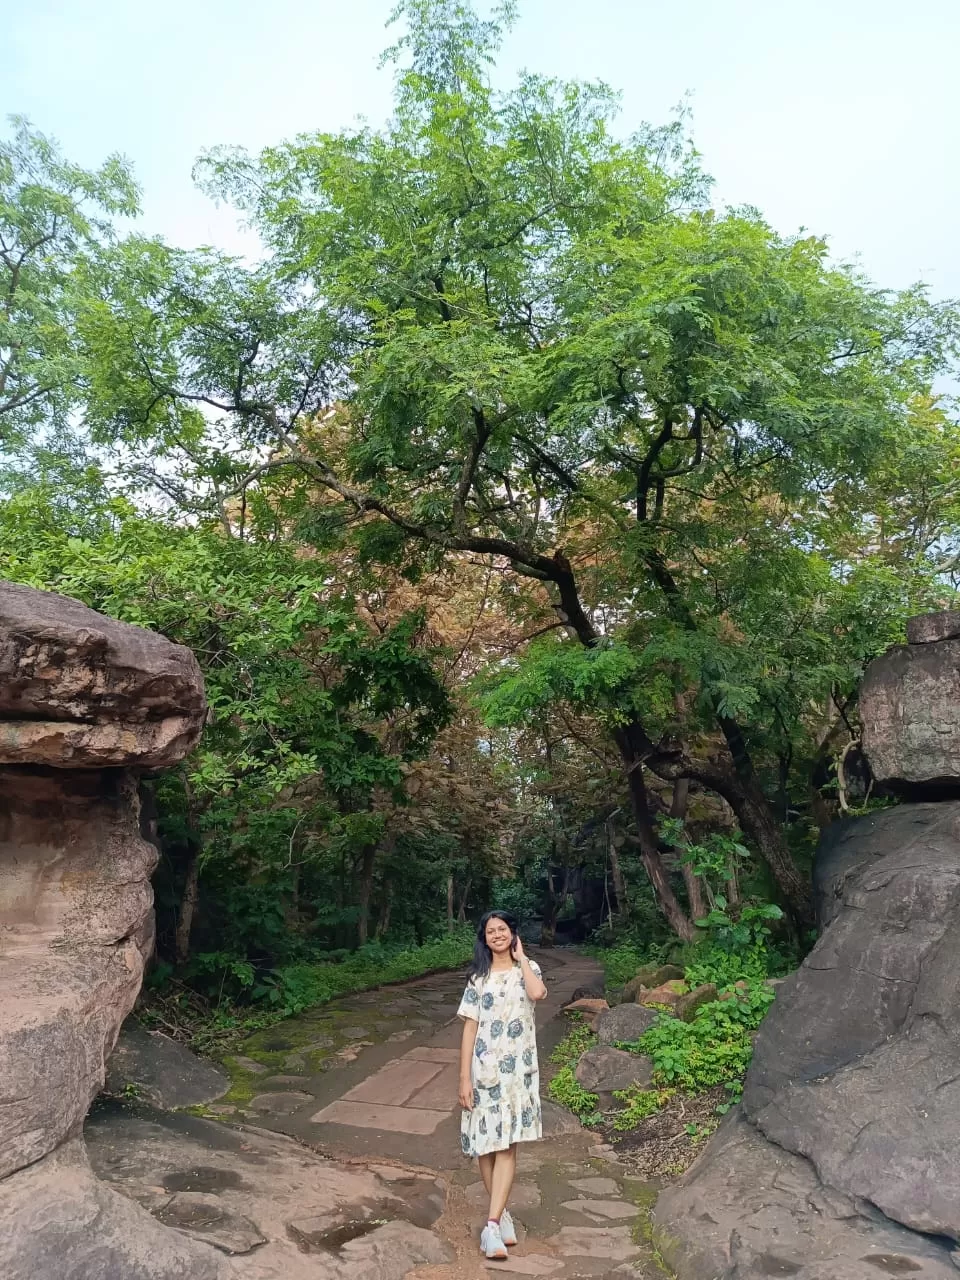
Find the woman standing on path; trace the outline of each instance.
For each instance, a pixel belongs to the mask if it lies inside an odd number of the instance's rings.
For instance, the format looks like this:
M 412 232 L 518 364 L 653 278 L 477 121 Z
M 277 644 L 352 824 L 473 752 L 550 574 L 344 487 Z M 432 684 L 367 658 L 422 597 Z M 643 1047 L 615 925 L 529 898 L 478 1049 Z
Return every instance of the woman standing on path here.
M 481 1176 L 490 1198 L 488 1220 L 481 1236 L 481 1250 L 489 1260 L 507 1258 L 507 1246 L 517 1244 L 513 1222 L 506 1208 L 517 1167 L 517 1142 L 541 1139 L 542 1129 L 534 1004 L 547 996 L 539 967 L 527 958 L 517 931 L 517 919 L 506 911 L 490 911 L 481 918 L 467 984 L 458 1012 L 464 1024 L 461 1044 L 459 1100 L 463 1108 L 461 1132 L 462 1149 L 465 1155 L 478 1157 Z

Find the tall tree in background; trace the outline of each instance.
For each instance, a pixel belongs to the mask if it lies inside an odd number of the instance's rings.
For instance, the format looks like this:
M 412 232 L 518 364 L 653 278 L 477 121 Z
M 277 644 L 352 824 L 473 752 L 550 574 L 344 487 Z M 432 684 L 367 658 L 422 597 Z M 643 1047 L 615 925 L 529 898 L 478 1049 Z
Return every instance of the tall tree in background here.
M 120 157 L 110 157 L 98 171 L 89 171 L 65 161 L 55 144 L 29 127 L 25 119 L 13 118 L 13 137 L 0 143 L 0 442 L 6 443 L 40 429 L 65 428 L 70 409 L 81 404 L 88 371 L 78 333 L 78 322 L 96 289 L 91 277 L 100 279 L 103 248 L 114 240 L 112 216 L 136 214 L 139 196 L 127 165 Z
M 790 771 L 835 690 L 851 691 L 863 660 L 898 629 L 905 607 L 935 588 L 942 544 L 953 538 L 956 431 L 930 397 L 931 381 L 952 359 L 956 316 L 916 290 L 890 295 L 830 260 L 823 240 L 777 236 L 753 210 L 718 211 L 680 124 L 620 141 L 611 130 L 616 103 L 609 89 L 525 75 L 511 91 L 495 92 L 488 77 L 502 29 L 457 0 L 409 0 L 399 8 L 408 30 L 388 56 L 398 65 L 395 116 L 384 129 L 307 136 L 254 157 L 215 151 L 199 167 L 208 189 L 235 202 L 260 230 L 267 256 L 254 270 L 215 255 L 183 255 L 151 240 L 129 239 L 112 251 L 110 284 L 83 313 L 79 334 L 91 368 L 86 417 L 98 440 L 136 442 L 141 483 L 157 486 L 182 510 L 215 515 L 232 537 L 271 523 L 282 474 L 285 529 L 319 547 L 346 536 L 360 560 L 394 562 L 413 579 L 452 554 L 475 556 L 496 567 L 503 606 L 537 641 L 513 662 L 501 662 L 499 688 L 487 699 L 490 716 L 516 726 L 561 701 L 595 714 L 618 754 L 642 861 L 664 916 L 682 938 L 695 931 L 662 857 L 648 777 L 692 782 L 723 797 L 766 862 L 795 921 L 810 921 L 809 888 L 783 837 Z M 912 520 L 913 558 L 889 559 L 890 537 L 870 542 L 891 479 L 911 470 L 928 475 L 928 516 L 897 509 L 902 545 Z

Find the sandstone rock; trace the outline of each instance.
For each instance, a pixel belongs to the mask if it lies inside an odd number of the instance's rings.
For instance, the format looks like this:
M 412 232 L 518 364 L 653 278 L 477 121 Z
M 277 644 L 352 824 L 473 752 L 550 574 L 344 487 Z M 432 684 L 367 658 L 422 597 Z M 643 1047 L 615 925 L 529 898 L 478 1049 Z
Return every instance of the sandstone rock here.
M 136 782 L 122 771 L 0 770 L 0 808 L 5 818 L 0 845 L 0 1028 L 0 1178 L 44 1155 L 78 1130 L 87 1109 L 105 1081 L 104 1063 L 139 990 L 145 961 L 153 946 L 152 896 L 149 880 L 158 855 L 138 832 Z
M 76 1139 L 0 1184 L 0 1275 L 5 1280 L 227 1280 L 235 1274 L 220 1253 L 156 1222 L 149 1213 L 93 1176 L 80 1140 Z
M 668 1264 L 682 1280 L 769 1280 L 773 1276 L 792 1277 L 796 1280 L 868 1280 L 872 1277 L 916 1275 L 924 1280 L 955 1280 L 956 1273 L 944 1242 L 907 1230 L 874 1213 L 860 1216 L 854 1200 L 825 1191 L 810 1163 L 770 1143 L 737 1113 L 732 1111 L 688 1173 L 661 1193 L 653 1213 L 655 1241 Z
M 960 638 L 960 611 L 943 611 L 919 616 L 909 619 L 906 624 L 907 642 L 912 645 L 929 643 L 947 639 Z
M 221 1097 L 230 1087 L 229 1076 L 182 1045 L 162 1033 L 147 1031 L 135 1018 L 131 1017 L 124 1023 L 116 1046 L 108 1064 L 106 1087 L 108 1092 L 119 1093 L 131 1085 L 156 1106 L 169 1109 L 188 1107 L 210 1102 Z
M 151 1220 L 137 1227 L 142 1215 L 97 1185 L 74 1143 L 69 1162 L 60 1166 L 51 1154 L 78 1134 L 90 1103 L 105 1082 L 105 1061 L 136 998 L 153 941 L 151 874 L 158 852 L 140 833 L 136 770 L 174 764 L 197 742 L 206 715 L 202 681 L 192 654 L 156 635 L 101 617 L 76 601 L 3 582 L 0 594 L 0 965 L 0 1210 L 9 1216 L 4 1247 L 23 1256 L 33 1280 L 64 1276 L 65 1240 L 76 1248 L 76 1277 L 193 1275 L 184 1259 L 194 1255 Z M 87 1224 L 103 1220 L 103 1249 L 81 1238 Z M 59 1194 L 64 1200 L 64 1227 L 51 1207 Z M 23 1199 L 22 1187 L 37 1185 L 34 1205 Z M 213 1263 L 205 1272 L 198 1261 L 196 1274 L 218 1274 Z M 127 1227 L 143 1238 L 123 1240 Z
M 570 998 L 571 1002 L 583 999 L 606 1000 L 605 992 L 601 985 L 596 986 L 581 986 L 576 988 L 573 992 Z
M 655 1024 L 659 1011 L 636 1004 L 624 1003 L 600 1014 L 596 1028 L 601 1045 L 610 1045 L 620 1042 L 634 1042 Z
M 134 1111 L 118 1107 L 98 1108 L 87 1121 L 85 1134 L 93 1168 L 119 1191 L 162 1217 L 165 1205 L 184 1194 L 213 1201 L 231 1223 L 246 1218 L 265 1242 L 227 1261 L 220 1252 L 213 1255 L 240 1280 L 367 1280 L 368 1275 L 400 1280 L 428 1252 L 438 1261 L 447 1260 L 446 1248 L 428 1229 L 444 1211 L 444 1186 L 431 1176 L 411 1177 L 406 1170 L 391 1170 L 389 1179 L 359 1164 L 343 1164 L 326 1159 L 293 1140 L 248 1125 L 240 1130 L 185 1113 L 171 1114 L 138 1105 Z M 372 1235 L 389 1219 L 393 1231 L 379 1235 L 368 1253 L 353 1248 L 352 1234 Z M 100 1273 L 79 1273 L 74 1280 L 127 1280 L 126 1272 Z M 59 1271 L 30 1280 L 67 1280 Z M 183 1271 L 182 1280 L 193 1280 L 193 1272 Z M 184 1245 L 201 1249 L 184 1235 Z
M 455 1256 L 453 1248 L 433 1233 L 405 1222 L 393 1221 L 377 1228 L 373 1231 L 348 1242 L 340 1250 L 342 1280 L 401 1280 L 417 1267 L 452 1262 Z
M 719 997 L 715 984 L 704 984 L 687 993 L 681 995 L 674 1005 L 674 1011 L 677 1017 L 686 1022 L 692 1022 L 698 1010 L 706 1004 L 717 1001 Z
M 800 969 L 778 988 L 776 1002 L 759 1030 L 744 1095 L 744 1118 L 715 1138 L 684 1179 L 684 1192 L 666 1192 L 656 1213 L 677 1241 L 675 1266 L 683 1280 L 715 1275 L 753 1277 L 771 1273 L 763 1267 L 800 1267 L 776 1273 L 821 1279 L 861 1275 L 864 1261 L 885 1254 L 907 1261 L 891 1264 L 891 1274 L 921 1266 L 923 1275 L 946 1275 L 950 1259 L 938 1239 L 960 1239 L 960 1172 L 955 1155 L 960 1138 L 956 1047 L 960 1040 L 960 801 L 897 807 L 856 821 L 829 835 L 814 872 L 824 933 Z M 804 1200 L 835 1207 L 794 1214 L 792 1184 L 803 1188 Z M 728 1188 L 718 1210 L 711 1207 L 721 1185 Z M 702 1232 L 699 1212 L 714 1214 Z M 729 1240 L 742 1241 L 731 1255 Z
M 608 1002 L 604 999 L 590 998 L 580 998 L 564 1006 L 563 1011 L 567 1013 L 580 1012 L 590 1016 L 598 1015 L 609 1008 Z
M 637 1000 L 644 1005 L 661 1005 L 671 1008 L 676 1005 L 681 996 L 685 993 L 685 984 L 678 980 L 671 980 L 651 990 L 645 990 L 638 993 Z
M 684 970 L 678 966 L 669 964 L 663 965 L 650 964 L 639 969 L 634 977 L 624 986 L 621 997 L 623 1002 L 636 1000 L 641 991 L 650 990 L 672 981 L 682 981 L 684 977 Z
M 46 764 L 58 768 L 98 768 L 109 766 L 161 768 L 175 763 L 191 750 L 201 734 L 206 710 L 202 679 L 193 653 L 156 634 L 97 614 L 76 600 L 12 583 L 0 583 L 0 764 Z
M 876 780 L 896 790 L 918 797 L 925 791 L 960 790 L 960 637 L 896 647 L 868 665 L 860 693 L 859 706 L 863 729 L 863 748 Z
M 179 1192 L 154 1213 L 157 1220 L 180 1231 L 229 1255 L 245 1254 L 267 1241 L 250 1219 L 227 1208 L 214 1196 L 191 1192 Z
M 576 1079 L 588 1091 L 596 1093 L 608 1093 L 627 1088 L 636 1083 L 645 1088 L 652 1080 L 653 1065 L 649 1057 L 620 1050 L 607 1046 L 602 1046 L 587 1051 L 581 1057 L 575 1070 Z
M 542 1117 L 542 1130 L 544 1138 L 563 1136 L 562 1135 L 582 1132 L 582 1126 L 578 1118 L 570 1111 L 547 1099 L 541 1099 Z

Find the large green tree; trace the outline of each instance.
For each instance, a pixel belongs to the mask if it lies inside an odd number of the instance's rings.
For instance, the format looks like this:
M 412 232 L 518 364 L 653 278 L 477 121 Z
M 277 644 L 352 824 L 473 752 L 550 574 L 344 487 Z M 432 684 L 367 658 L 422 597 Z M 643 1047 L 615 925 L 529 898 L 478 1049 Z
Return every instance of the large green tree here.
M 88 373 L 77 325 L 96 288 L 103 285 L 102 252 L 115 239 L 112 218 L 136 213 L 139 199 L 127 164 L 115 155 L 93 172 L 66 161 L 54 142 L 32 129 L 23 118 L 14 117 L 12 138 L 0 142 L 0 443 L 30 436 L 35 430 L 66 426 L 70 409 L 80 404 Z
M 235 505 L 268 501 L 269 477 L 279 470 L 298 478 L 324 529 L 338 500 L 364 553 L 406 561 L 410 572 L 449 553 L 471 553 L 509 570 L 503 588 L 517 614 L 552 632 L 531 655 L 532 673 L 501 716 L 533 715 L 544 696 L 588 700 L 618 750 L 642 856 L 663 913 L 682 937 L 694 931 L 665 866 L 648 795 L 647 773 L 695 782 L 724 796 L 768 865 L 795 920 L 809 921 L 809 889 L 785 842 L 765 761 L 780 746 L 791 755 L 807 706 L 853 684 L 871 643 L 862 624 L 872 601 L 887 620 L 872 633 L 879 645 L 935 579 L 935 543 L 954 536 L 949 470 L 958 453 L 955 429 L 929 399 L 932 381 L 952 360 L 957 317 L 916 289 L 892 295 L 831 260 L 823 239 L 777 235 L 755 211 L 712 209 L 707 182 L 679 124 L 621 139 L 614 133 L 615 97 L 605 88 L 524 75 L 512 90 L 495 91 L 489 73 L 502 31 L 459 0 L 409 0 L 399 8 L 407 31 L 396 47 L 396 112 L 385 128 L 306 136 L 256 156 L 215 151 L 199 167 L 208 189 L 237 203 L 263 236 L 267 257 L 254 271 L 215 257 L 187 258 L 150 241 L 128 242 L 115 257 L 122 286 L 104 294 L 84 329 L 91 357 L 107 352 L 87 406 L 99 436 L 150 441 L 160 455 L 153 476 L 169 489 L 171 456 L 196 500 L 215 504 L 228 524 Z M 899 475 L 905 460 L 928 475 L 939 497 L 912 560 L 888 568 L 886 587 L 845 558 L 841 540 L 876 524 L 881 476 Z

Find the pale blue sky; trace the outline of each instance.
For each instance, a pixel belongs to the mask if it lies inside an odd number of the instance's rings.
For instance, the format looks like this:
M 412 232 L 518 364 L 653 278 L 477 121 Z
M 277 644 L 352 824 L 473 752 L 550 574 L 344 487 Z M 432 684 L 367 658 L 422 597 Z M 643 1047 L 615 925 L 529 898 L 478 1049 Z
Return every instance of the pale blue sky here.
M 960 261 L 954 228 L 960 199 L 957 138 L 960 131 L 960 7 L 955 0 L 685 0 L 521 0 L 521 18 L 504 46 L 501 77 L 521 67 L 568 77 L 601 78 L 622 91 L 624 132 L 644 121 L 661 122 L 687 91 L 692 91 L 693 134 L 722 201 L 755 204 L 785 233 L 801 227 L 829 235 L 838 257 L 858 255 L 880 284 L 900 287 L 923 277 L 939 296 L 960 295 Z M 144 228 L 180 243 L 241 247 L 230 213 L 216 210 L 190 184 L 191 161 L 207 145 L 232 142 L 255 148 L 310 129 L 336 129 L 360 115 L 377 124 L 389 112 L 391 72 L 377 70 L 378 53 L 393 38 L 383 27 L 394 0 L 165 0 L 0 0 L 0 28 L 8 40 L 0 89 L 0 116 L 17 110 L 60 139 L 71 158 L 91 164 L 113 149 L 131 157 L 145 192 Z

